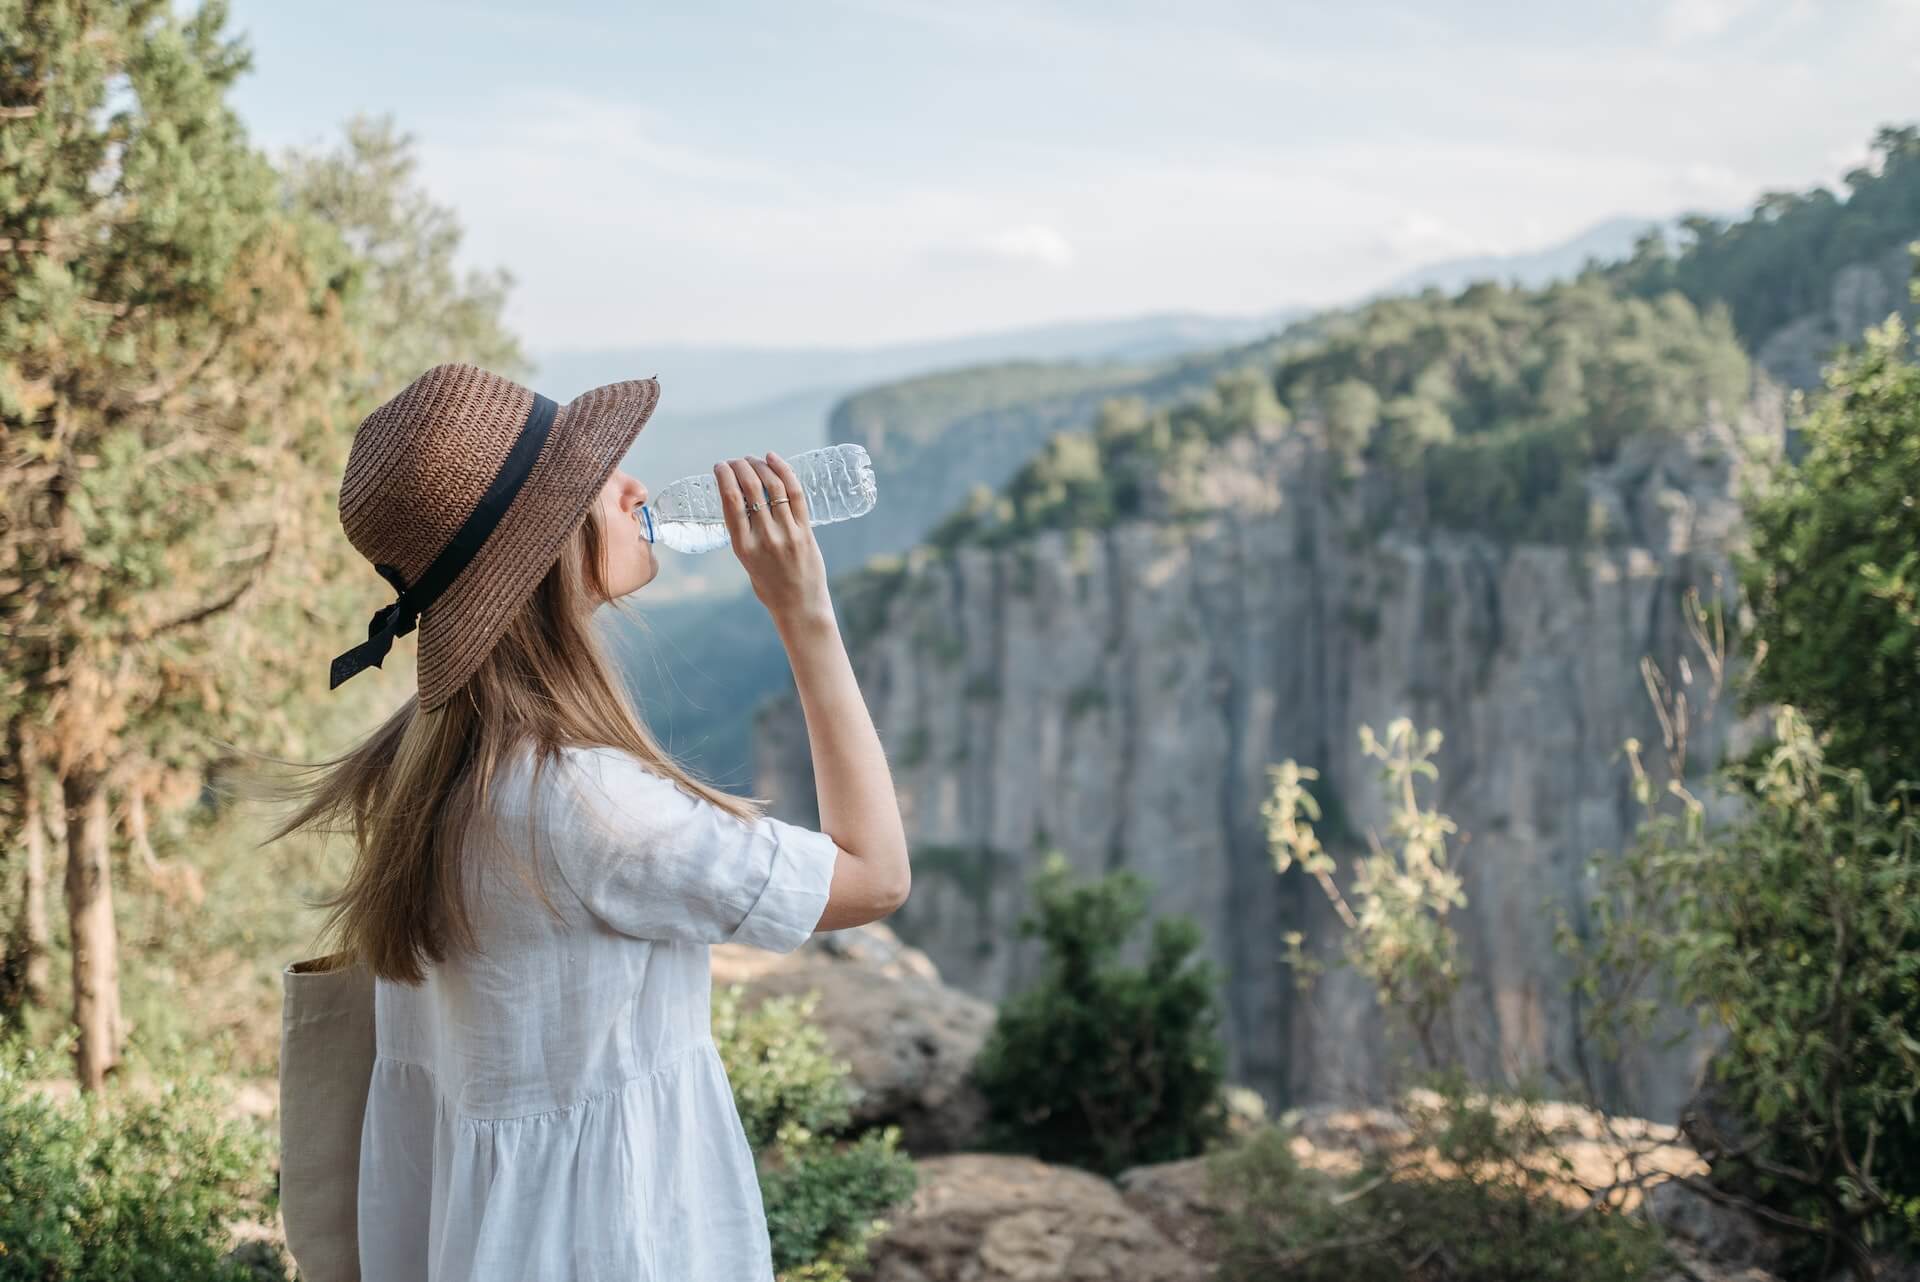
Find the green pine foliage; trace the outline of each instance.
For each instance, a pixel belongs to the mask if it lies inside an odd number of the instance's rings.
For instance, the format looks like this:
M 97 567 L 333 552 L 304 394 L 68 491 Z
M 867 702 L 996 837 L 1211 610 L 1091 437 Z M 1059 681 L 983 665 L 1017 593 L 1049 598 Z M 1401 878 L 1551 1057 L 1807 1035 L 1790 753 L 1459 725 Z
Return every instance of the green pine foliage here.
M 334 226 L 287 203 L 275 168 L 253 149 L 225 97 L 250 62 L 244 43 L 225 34 L 226 5 L 213 0 L 183 18 L 163 3 L 76 5 L 0 0 L 0 98 L 10 109 L 0 126 L 0 233 L 11 245 L 0 262 L 0 496 L 6 513 L 0 607 L 16 625 L 5 630 L 0 715 L 43 717 L 75 700 L 103 758 L 150 755 L 159 763 L 194 770 L 221 753 L 211 740 L 256 730 L 286 691 L 279 659 L 294 651 L 303 676 L 315 645 L 309 621 L 291 630 L 259 626 L 238 604 L 280 603 L 278 568 L 315 558 L 305 500 L 323 489 L 313 473 L 336 429 L 337 374 L 354 352 L 341 312 L 354 257 Z
M 917 1183 L 910 1157 L 899 1149 L 899 1128 L 889 1126 L 847 1138 L 852 1098 L 847 1065 L 829 1055 L 824 1032 L 809 1019 L 819 995 L 770 997 L 744 1010 L 740 984 L 713 992 L 712 1031 L 726 1067 L 745 1133 L 756 1154 L 776 1273 L 786 1282 L 842 1282 L 865 1262 L 868 1242 L 887 1227 L 886 1215 L 909 1199 Z
M 1144 967 L 1122 966 L 1116 955 L 1146 917 L 1146 884 L 1138 875 L 1124 869 L 1089 884 L 1074 883 L 1063 855 L 1050 851 L 1033 881 L 1034 911 L 1021 920 L 1021 934 L 1043 938 L 1049 959 L 1040 982 L 1005 1002 L 972 1070 L 989 1106 L 989 1145 L 1111 1175 L 1132 1165 L 1196 1156 L 1225 1133 L 1223 1046 L 1218 1033 L 1217 973 L 1211 962 L 1191 960 L 1201 941 L 1198 927 L 1190 918 L 1165 916 L 1154 919 Z
M 221 1101 L 206 1077 L 176 1077 L 156 1097 L 117 1099 L 113 1093 L 50 1097 L 28 1086 L 33 1079 L 60 1079 L 69 1069 L 63 1057 L 11 1037 L 0 1049 L 0 1282 L 166 1282 L 188 1278 L 210 1282 L 246 1282 L 255 1274 L 222 1258 L 231 1246 L 227 1222 L 236 1219 L 271 1219 L 276 1210 L 270 1165 L 275 1139 L 249 1122 L 224 1119 Z
M 225 95 L 249 63 L 245 45 L 222 32 L 227 6 L 211 0 L 185 16 L 156 0 L 107 5 L 0 0 L 0 353 L 0 642 L 0 724 L 7 738 L 0 816 L 11 835 L 23 825 L 27 789 L 50 784 L 74 815 L 122 809 L 130 786 L 176 810 L 191 802 L 237 740 L 272 739 L 305 722 L 295 697 L 325 670 L 307 574 L 322 582 L 342 553 L 320 533 L 339 524 L 322 463 L 339 437 L 337 370 L 354 355 L 342 304 L 353 253 L 325 221 L 286 207 L 276 170 L 252 148 Z M 112 924 L 102 906 L 114 876 L 110 837 L 101 824 L 92 838 L 67 842 L 70 955 L 84 970 L 72 987 L 77 1078 L 97 1090 L 125 1050 Z M 0 1008 L 44 1002 L 49 939 L 9 937 Z
M 392 116 L 355 115 L 344 122 L 339 140 L 327 150 L 289 149 L 277 158 L 285 204 L 335 229 L 354 254 L 343 295 L 345 316 L 360 353 L 354 369 L 338 372 L 363 413 L 433 364 L 462 360 L 524 381 L 535 372 L 519 340 L 503 323 L 502 316 L 513 277 L 504 269 L 460 271 L 456 261 L 465 235 L 453 208 L 435 203 L 420 181 L 413 136 L 400 130 Z

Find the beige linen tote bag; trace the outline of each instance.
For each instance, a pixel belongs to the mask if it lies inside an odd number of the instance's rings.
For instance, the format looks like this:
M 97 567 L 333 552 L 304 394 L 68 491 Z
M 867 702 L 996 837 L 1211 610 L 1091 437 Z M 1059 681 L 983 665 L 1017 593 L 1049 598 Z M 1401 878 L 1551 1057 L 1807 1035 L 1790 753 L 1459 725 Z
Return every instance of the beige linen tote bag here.
M 283 1015 L 280 1066 L 281 1209 L 288 1246 L 303 1282 L 359 1282 L 357 1195 L 361 1129 L 375 1054 L 374 987 L 371 971 L 344 951 L 289 964 L 283 971 Z

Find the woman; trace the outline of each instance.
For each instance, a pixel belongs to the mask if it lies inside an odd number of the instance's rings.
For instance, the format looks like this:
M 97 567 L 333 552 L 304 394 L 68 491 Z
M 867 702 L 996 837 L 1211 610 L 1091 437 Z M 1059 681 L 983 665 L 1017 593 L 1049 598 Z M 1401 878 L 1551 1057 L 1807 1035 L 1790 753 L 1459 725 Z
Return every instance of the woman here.
M 345 533 L 401 595 L 373 616 L 368 640 L 334 661 L 333 686 L 383 658 L 393 639 L 419 626 L 418 693 L 356 750 L 304 769 L 299 808 L 268 840 L 305 828 L 351 831 L 357 858 L 323 925 L 374 972 L 377 1052 L 361 1141 L 358 1242 L 364 1282 L 746 1282 L 772 1279 L 769 1241 L 753 1161 L 710 1030 L 709 945 L 727 940 L 788 952 L 811 934 L 886 917 L 910 888 L 906 843 L 887 766 L 836 626 L 823 563 L 794 471 L 775 454 L 715 465 L 730 541 L 784 642 L 808 727 L 822 830 L 787 824 L 692 777 L 659 746 L 631 705 L 590 622 L 595 609 L 644 587 L 659 568 L 634 515 L 647 489 L 618 466 L 659 399 L 655 379 L 615 382 L 561 405 L 470 364 L 430 369 L 361 423 L 339 492 Z

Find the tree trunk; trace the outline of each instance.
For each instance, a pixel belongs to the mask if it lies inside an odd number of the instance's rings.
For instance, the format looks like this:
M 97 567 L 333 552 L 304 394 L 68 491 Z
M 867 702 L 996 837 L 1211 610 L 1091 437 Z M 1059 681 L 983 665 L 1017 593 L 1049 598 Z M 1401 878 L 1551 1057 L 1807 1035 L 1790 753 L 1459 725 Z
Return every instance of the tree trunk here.
M 50 816 L 42 808 L 40 760 L 35 746 L 16 723 L 10 727 L 8 737 L 17 805 L 17 831 L 22 864 L 21 892 L 16 917 L 6 938 L 4 959 L 0 961 L 0 1004 L 10 1011 L 45 1004 L 50 987 L 50 933 L 46 903 Z
M 117 947 L 112 902 L 107 790 L 99 773 L 83 769 L 63 779 L 65 803 L 68 857 L 65 885 L 68 906 L 73 960 L 73 1021 L 79 1034 L 75 1055 L 76 1076 L 82 1091 L 97 1091 L 119 1063 L 122 1031 L 117 972 Z
M 18 927 L 15 938 L 23 973 L 21 995 L 24 1005 L 45 1005 L 50 989 L 51 938 L 47 899 L 48 865 L 48 829 L 41 805 L 42 796 L 38 756 L 29 745 L 23 748 L 20 759 L 24 825 L 25 865 Z

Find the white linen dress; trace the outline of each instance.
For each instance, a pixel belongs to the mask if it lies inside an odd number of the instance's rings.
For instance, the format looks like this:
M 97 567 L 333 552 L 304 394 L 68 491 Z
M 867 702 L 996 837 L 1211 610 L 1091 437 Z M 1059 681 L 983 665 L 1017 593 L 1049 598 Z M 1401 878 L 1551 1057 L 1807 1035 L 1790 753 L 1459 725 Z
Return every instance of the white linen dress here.
M 530 802 L 540 868 L 563 921 L 555 921 L 530 887 L 492 858 L 474 857 L 474 917 L 484 955 L 453 953 L 418 987 L 376 981 L 376 1051 L 363 1128 L 358 1193 L 362 1282 L 772 1282 L 771 1248 L 754 1162 L 711 1031 L 709 945 L 725 940 L 790 952 L 811 934 L 826 905 L 837 848 L 828 835 L 769 817 L 747 826 L 615 748 L 574 748 L 546 766 L 537 797 L 530 787 L 531 755 L 525 748 L 500 771 L 494 794 L 503 836 L 524 860 Z

